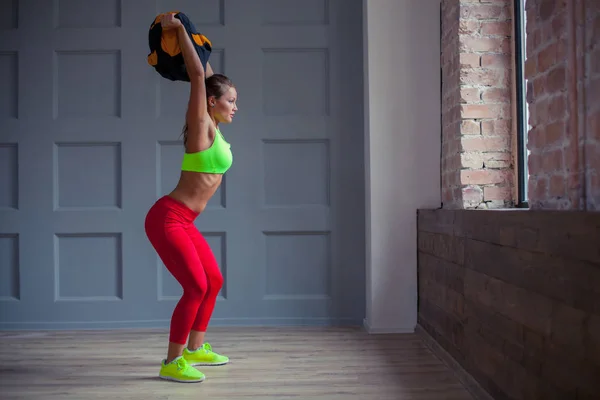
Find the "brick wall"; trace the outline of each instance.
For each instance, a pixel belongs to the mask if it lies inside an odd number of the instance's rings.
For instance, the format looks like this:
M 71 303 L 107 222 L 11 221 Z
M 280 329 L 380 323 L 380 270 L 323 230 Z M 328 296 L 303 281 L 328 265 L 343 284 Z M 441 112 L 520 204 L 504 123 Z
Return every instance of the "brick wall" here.
M 511 66 L 512 0 L 481 1 L 465 0 L 442 0 L 442 200 L 445 208 L 496 208 L 511 205 L 513 201 L 513 160 L 511 148 L 512 144 L 511 93 L 512 71 Z
M 597 39 L 600 35 L 600 2 L 580 0 L 564 1 L 526 0 L 527 33 L 525 77 L 528 81 L 527 96 L 530 109 L 528 148 L 531 153 L 529 159 L 529 195 L 531 208 L 557 209 L 600 210 L 600 183 L 598 177 L 600 170 L 599 126 L 597 121 L 600 110 L 600 53 Z
M 549 400 L 590 399 L 600 397 L 600 277 L 600 213 L 545 211 L 518 211 L 420 210 L 418 216 L 418 281 L 419 299 L 418 322 L 480 385 L 496 399 L 540 399 Z
M 526 76 L 531 130 L 528 134 L 529 166 L 528 195 L 532 209 L 600 210 L 600 53 L 598 41 L 592 39 L 600 35 L 600 2 L 581 0 L 526 0 Z M 442 0 L 442 199 L 445 209 L 511 207 L 515 198 L 515 136 L 511 100 L 513 89 L 512 0 Z
M 459 26 L 460 0 L 442 0 L 441 38 L 442 42 L 441 53 L 442 83 L 442 157 L 441 161 L 442 195 L 442 201 L 445 208 L 462 208 L 462 199 L 460 179 L 461 162 L 460 155 L 461 120 L 460 95 Z
M 581 112 L 585 117 L 584 125 L 586 170 L 585 197 L 587 210 L 595 210 L 600 211 L 600 43 L 600 1 L 587 1 L 584 16 L 585 20 L 584 27 L 585 47 L 579 46 L 580 51 L 584 50 L 585 79 L 583 83 L 585 88 L 584 95 L 583 112 Z

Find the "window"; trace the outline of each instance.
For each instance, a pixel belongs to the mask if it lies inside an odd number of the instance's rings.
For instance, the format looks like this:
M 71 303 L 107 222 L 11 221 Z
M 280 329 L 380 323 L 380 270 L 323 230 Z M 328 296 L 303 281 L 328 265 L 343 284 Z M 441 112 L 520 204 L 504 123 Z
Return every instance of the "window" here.
M 517 207 L 528 208 L 528 199 L 527 192 L 529 176 L 528 165 L 528 160 L 529 150 L 527 150 L 527 138 L 530 127 L 528 122 L 529 118 L 528 106 L 526 94 L 527 82 L 524 74 L 526 54 L 526 33 L 525 0 L 514 0 L 514 25 L 515 29 L 514 34 L 515 41 L 516 81 L 516 99 L 517 151 L 518 153 L 516 158 L 518 163 L 517 168 L 518 173 L 517 192 L 518 196 L 517 201 Z

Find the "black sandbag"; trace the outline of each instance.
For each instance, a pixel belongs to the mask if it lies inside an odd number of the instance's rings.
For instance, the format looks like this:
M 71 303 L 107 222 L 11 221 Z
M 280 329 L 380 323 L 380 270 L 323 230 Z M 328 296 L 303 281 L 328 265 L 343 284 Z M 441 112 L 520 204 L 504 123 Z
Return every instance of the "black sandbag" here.
M 162 30 L 160 22 L 162 16 L 167 13 L 163 13 L 158 15 L 151 25 L 148 36 L 150 52 L 147 58 L 150 65 L 164 78 L 174 81 L 190 81 L 179 44 L 176 30 Z M 212 50 L 212 45 L 209 39 L 198 32 L 194 25 L 184 13 L 179 12 L 175 12 L 175 18 L 180 20 L 189 36 L 203 66 L 205 70 Z

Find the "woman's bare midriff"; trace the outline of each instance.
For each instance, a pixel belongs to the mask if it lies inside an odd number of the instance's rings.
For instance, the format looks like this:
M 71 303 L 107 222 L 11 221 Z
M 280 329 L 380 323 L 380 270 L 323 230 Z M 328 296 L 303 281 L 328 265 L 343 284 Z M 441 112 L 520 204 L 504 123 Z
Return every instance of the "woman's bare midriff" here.
M 222 181 L 222 174 L 213 174 L 185 171 L 181 171 L 180 179 L 176 188 L 168 195 L 181 202 L 195 212 L 200 213 L 205 209 L 210 199 L 218 189 Z

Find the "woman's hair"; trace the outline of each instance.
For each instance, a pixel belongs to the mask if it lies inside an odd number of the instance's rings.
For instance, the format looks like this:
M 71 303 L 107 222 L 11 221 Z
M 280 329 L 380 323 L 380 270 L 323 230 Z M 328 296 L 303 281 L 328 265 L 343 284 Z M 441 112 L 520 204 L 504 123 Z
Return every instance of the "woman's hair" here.
M 226 93 L 230 88 L 234 86 L 232 82 L 229 78 L 224 75 L 215 73 L 205 80 L 206 94 L 208 98 L 214 96 L 217 100 Z M 183 136 L 183 142 L 185 146 L 187 139 L 187 132 L 188 128 L 186 123 L 183 128 L 182 132 Z
M 232 81 L 224 75 L 220 74 L 214 74 L 205 80 L 206 91 L 207 93 L 207 98 L 213 96 L 218 99 L 226 93 L 233 85 Z

